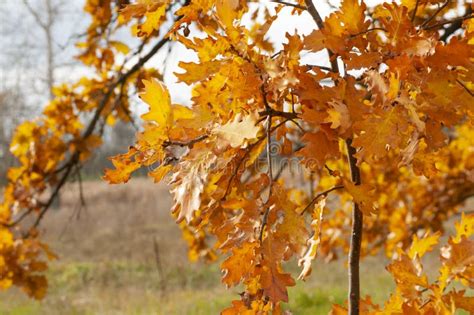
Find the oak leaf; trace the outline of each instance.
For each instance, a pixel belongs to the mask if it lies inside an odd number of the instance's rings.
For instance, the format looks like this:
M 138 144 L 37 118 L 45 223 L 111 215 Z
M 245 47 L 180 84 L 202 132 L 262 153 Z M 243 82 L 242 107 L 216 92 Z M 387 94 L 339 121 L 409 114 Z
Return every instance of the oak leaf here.
M 358 205 L 360 210 L 366 215 L 369 215 L 373 213 L 377 213 L 377 201 L 374 194 L 374 189 L 370 187 L 370 186 L 366 184 L 356 185 L 350 181 L 344 179 L 344 186 L 346 190 L 352 197 L 354 202 Z
M 251 114 L 245 115 L 241 114 L 237 114 L 234 118 L 225 124 L 216 126 L 211 132 L 216 135 L 218 139 L 217 141 L 219 147 L 224 147 L 228 145 L 234 148 L 245 148 L 248 144 L 253 142 L 257 137 L 258 134 L 261 129 L 257 124 L 257 118 L 255 114 Z
M 111 158 L 110 159 L 115 168 L 116 169 L 106 169 L 103 178 L 112 184 L 126 183 L 130 178 L 131 174 L 141 166 L 141 164 L 133 159 L 133 157 L 137 152 L 136 148 L 131 147 L 128 152 L 123 154 L 117 155 Z
M 141 116 L 143 120 L 150 121 L 154 121 L 160 126 L 164 128 L 170 126 L 172 121 L 172 116 L 171 101 L 169 93 L 167 89 L 156 79 L 149 80 L 144 80 L 143 83 L 145 87 L 143 92 L 140 95 L 141 99 L 147 103 L 150 108 L 149 112 Z
M 312 262 L 316 257 L 319 245 L 321 241 L 321 233 L 323 217 L 323 213 L 326 202 L 326 198 L 323 198 L 316 204 L 312 214 L 312 220 L 311 225 L 313 232 L 312 236 L 307 242 L 307 247 L 306 252 L 303 257 L 299 259 L 298 264 L 300 266 L 302 266 L 302 270 L 297 280 L 305 280 L 311 273 L 312 267 L 311 269 Z
M 172 187 L 171 191 L 175 200 L 175 204 L 173 208 L 173 213 L 178 213 L 177 218 L 177 222 L 180 222 L 185 219 L 188 223 L 192 221 L 194 217 L 194 213 L 200 208 L 201 202 L 200 196 L 204 189 L 209 175 L 208 169 L 212 163 L 216 160 L 216 156 L 209 152 L 199 152 L 193 159 L 193 157 L 181 163 L 180 167 L 173 175 L 171 182 Z

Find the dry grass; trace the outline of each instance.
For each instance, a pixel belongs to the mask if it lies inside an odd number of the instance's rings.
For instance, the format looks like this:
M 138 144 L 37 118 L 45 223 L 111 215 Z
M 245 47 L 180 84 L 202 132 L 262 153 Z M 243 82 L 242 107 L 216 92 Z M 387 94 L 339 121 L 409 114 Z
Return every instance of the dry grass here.
M 78 184 L 69 184 L 61 197 L 61 208 L 51 210 L 42 225 L 45 239 L 60 257 L 58 261 L 52 262 L 49 275 L 50 287 L 47 297 L 41 302 L 32 301 L 17 289 L 0 294 L 0 314 L 216 314 L 230 303 L 230 299 L 237 298 L 240 287 L 226 290 L 220 282 L 219 265 L 192 264 L 187 259 L 186 247 L 181 237 L 179 230 L 169 213 L 171 202 L 166 185 L 152 185 L 149 179 L 138 178 L 125 185 L 111 186 L 99 181 L 84 182 L 84 193 L 87 207 L 80 209 Z M 341 303 L 345 300 L 346 289 L 346 272 L 343 261 L 329 264 L 318 263 L 310 281 L 300 283 L 290 290 L 290 309 L 296 314 L 326 314 L 332 302 Z M 362 266 L 363 293 L 372 295 L 376 301 L 383 301 L 393 285 L 388 273 L 384 272 L 385 262 L 380 258 L 372 258 L 365 261 Z M 158 242 L 163 274 L 158 272 L 153 246 L 154 238 Z M 289 269 L 296 271 L 294 263 Z

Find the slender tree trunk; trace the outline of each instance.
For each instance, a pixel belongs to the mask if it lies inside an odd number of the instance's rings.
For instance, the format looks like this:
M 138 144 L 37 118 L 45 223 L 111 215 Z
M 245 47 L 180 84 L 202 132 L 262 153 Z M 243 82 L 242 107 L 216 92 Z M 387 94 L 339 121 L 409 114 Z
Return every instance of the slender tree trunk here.
M 349 306 L 349 315 L 359 315 L 360 287 L 359 266 L 363 224 L 363 215 L 359 208 L 358 204 L 354 203 L 352 218 L 352 225 L 349 255 L 349 269 L 348 274 L 349 290 L 348 294 Z M 356 185 L 360 185 L 361 182 L 360 173 L 355 156 L 356 151 L 354 147 L 352 147 L 352 139 L 350 138 L 346 140 L 346 145 L 348 153 L 348 161 L 350 168 L 352 182 Z M 305 0 L 306 7 L 319 29 L 324 29 L 324 23 L 318 11 L 314 5 L 313 0 Z M 333 52 L 328 49 L 328 54 L 330 59 L 332 72 L 336 73 L 340 73 L 338 66 L 337 59 Z
M 361 245 L 363 228 L 363 215 L 359 208 L 358 204 L 354 202 L 354 206 L 352 216 L 352 226 L 350 243 L 349 258 L 348 282 L 349 288 L 348 300 L 349 302 L 349 315 L 359 315 L 360 287 L 360 283 L 359 266 Z M 348 157 L 348 161 L 350 168 L 352 181 L 356 185 L 360 185 L 361 181 L 360 175 L 360 171 L 356 163 L 357 162 L 354 156 L 356 152 L 355 148 L 352 145 L 352 139 L 348 139 L 346 142 Z
M 45 2 L 47 10 L 47 21 L 46 26 L 44 29 L 46 37 L 47 51 L 47 83 L 49 91 L 49 97 L 50 101 L 54 99 L 53 89 L 55 81 L 54 80 L 54 66 L 55 68 L 54 59 L 54 50 L 53 33 L 52 35 L 54 20 L 54 14 L 51 2 L 51 0 L 46 0 Z

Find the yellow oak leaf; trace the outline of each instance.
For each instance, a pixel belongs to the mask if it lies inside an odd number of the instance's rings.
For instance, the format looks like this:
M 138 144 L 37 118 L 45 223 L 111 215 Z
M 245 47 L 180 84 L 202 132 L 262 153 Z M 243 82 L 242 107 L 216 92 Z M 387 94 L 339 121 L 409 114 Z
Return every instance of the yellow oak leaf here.
M 474 214 L 466 214 L 463 212 L 461 217 L 461 221 L 455 223 L 456 235 L 453 240 L 455 243 L 459 243 L 463 237 L 469 237 L 473 235 L 474 233 Z
M 366 6 L 364 1 L 354 0 L 343 0 L 341 6 L 340 10 L 341 12 L 340 17 L 341 21 L 339 22 L 343 25 L 347 32 L 351 34 L 356 34 L 362 32 L 364 27 L 365 14 Z
M 168 164 L 169 165 L 161 165 L 152 171 L 147 174 L 154 179 L 154 183 L 157 183 L 161 181 L 172 168 L 172 165 Z
M 152 121 L 156 122 L 160 126 L 164 128 L 170 126 L 172 121 L 172 116 L 171 101 L 169 93 L 167 89 L 156 79 L 150 80 L 142 80 L 145 87 L 143 92 L 140 95 L 141 99 L 149 105 L 150 109 L 148 113 L 142 115 L 141 118 L 147 121 Z
M 454 302 L 456 309 L 460 309 L 460 308 L 465 310 L 470 314 L 474 314 L 474 297 L 470 296 L 465 296 L 466 290 L 457 291 L 453 290 L 455 291 L 449 293 L 448 295 L 444 297 L 444 299 L 450 302 Z
M 441 249 L 441 254 L 442 260 L 446 266 L 450 267 L 450 274 L 458 274 L 469 273 L 473 274 L 474 270 L 474 240 L 469 239 L 463 236 L 460 241 L 456 244 L 451 238 L 448 242 L 448 245 Z M 467 279 L 474 285 L 474 278 Z
M 157 6 L 156 10 L 148 12 L 145 14 L 146 20 L 141 26 L 141 30 L 140 34 L 150 35 L 153 31 L 158 30 L 161 26 L 162 23 L 161 20 L 165 15 L 166 13 L 167 5 L 162 5 L 158 7 Z
M 424 256 L 426 252 L 432 251 L 434 247 L 437 243 L 438 244 L 441 234 L 438 232 L 431 235 L 427 234 L 421 238 L 419 238 L 415 234 L 413 239 L 412 244 L 408 252 L 408 256 L 412 259 L 416 257 L 420 258 Z
M 224 26 L 228 27 L 232 27 L 233 26 L 233 22 L 238 16 L 238 9 L 240 5 L 239 0 L 217 0 L 216 3 L 216 7 L 217 15 L 224 25 Z
M 119 52 L 123 54 L 128 54 L 130 50 L 130 49 L 127 45 L 120 41 L 110 41 L 109 44 L 113 47 Z

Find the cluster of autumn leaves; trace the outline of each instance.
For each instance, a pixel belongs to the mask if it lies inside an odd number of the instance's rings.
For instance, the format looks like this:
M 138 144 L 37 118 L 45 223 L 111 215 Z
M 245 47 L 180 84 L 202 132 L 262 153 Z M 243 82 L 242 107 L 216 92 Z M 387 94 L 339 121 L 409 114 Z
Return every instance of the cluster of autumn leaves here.
M 340 7 L 324 20 L 315 15 L 310 1 L 267 6 L 258 2 L 231 0 L 207 1 L 139 1 L 135 4 L 88 1 L 85 8 L 93 17 L 80 59 L 97 71 L 98 79 L 84 79 L 72 86 L 58 87 L 57 98 L 45 110 L 43 117 L 19 127 L 11 145 L 22 166 L 11 169 L 1 209 L 0 268 L 3 288 L 15 284 L 39 298 L 44 294 L 44 278 L 36 272 L 45 270 L 39 254 L 48 248 L 37 239 L 36 225 L 19 228 L 23 214 L 42 217 L 49 203 L 41 198 L 49 188 L 54 193 L 100 143 L 100 127 L 117 119 L 129 120 L 128 97 L 135 90 L 149 106 L 135 144 L 125 153 L 112 158 L 114 169 L 106 170 L 104 178 L 111 183 L 125 183 L 139 167 L 148 167 L 155 182 L 168 181 L 174 200 L 172 211 L 189 245 L 189 258 L 215 260 L 218 254 L 226 256 L 221 265 L 225 285 L 244 284 L 245 290 L 224 314 L 280 312 L 281 302 L 288 302 L 287 287 L 296 284 L 291 274 L 284 271 L 284 264 L 295 257 L 302 268 L 299 279 L 308 278 L 316 255 L 330 261 L 349 251 L 351 203 L 357 203 L 364 215 L 362 255 L 371 255 L 383 251 L 395 260 L 387 267 L 398 287 L 384 306 L 374 305 L 369 298 L 360 301 L 362 313 L 453 313 L 457 307 L 474 312 L 472 298 L 453 288 L 454 281 L 472 288 L 474 271 L 474 215 L 462 215 L 455 234 L 441 250 L 440 277 L 431 284 L 423 273 L 421 258 L 435 247 L 448 219 L 459 214 L 459 206 L 474 193 L 474 160 L 473 99 L 474 22 L 471 5 L 462 1 L 402 1 L 402 5 L 387 2 L 371 8 L 356 0 L 343 0 Z M 178 42 L 197 53 L 198 62 L 179 62 L 178 80 L 192 86 L 191 106 L 173 104 L 166 86 L 157 79 L 159 73 L 138 63 L 129 75 L 114 59 L 115 54 L 130 56 L 141 53 L 142 45 L 133 54 L 126 45 L 110 38 L 110 28 L 128 27 L 145 45 L 159 36 Z M 286 34 L 284 47 L 277 51 L 267 33 L 284 9 L 298 16 L 310 13 L 315 18 L 315 30 L 307 36 Z M 351 183 L 344 142 L 351 140 L 361 175 L 361 186 Z M 327 65 L 303 64 L 300 52 L 327 52 Z M 299 175 L 285 170 L 281 158 L 297 159 Z M 447 27 L 460 22 L 459 31 L 449 38 Z M 166 34 L 159 34 L 172 16 L 175 20 Z M 80 117 L 83 112 L 94 113 L 86 125 Z M 342 306 L 334 306 L 334 314 L 347 312 Z M 444 16 L 459 16 L 450 25 Z M 272 144 L 278 144 L 278 157 L 271 150 Z M 266 168 L 254 167 L 264 159 Z M 242 21 L 250 16 L 251 25 Z

